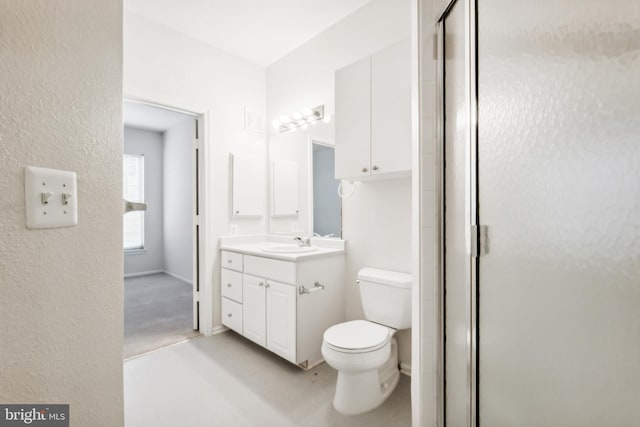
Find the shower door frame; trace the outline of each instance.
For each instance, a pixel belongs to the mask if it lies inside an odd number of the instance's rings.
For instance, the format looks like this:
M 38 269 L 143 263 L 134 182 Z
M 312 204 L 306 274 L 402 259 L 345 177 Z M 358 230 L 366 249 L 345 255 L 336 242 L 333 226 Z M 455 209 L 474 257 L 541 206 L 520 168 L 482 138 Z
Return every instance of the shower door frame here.
M 479 222 L 478 173 L 478 67 L 477 0 L 451 0 L 437 16 L 437 65 L 436 88 L 437 92 L 436 113 L 436 138 L 438 197 L 437 218 L 438 216 L 440 262 L 438 269 L 440 316 L 440 325 L 441 359 L 443 363 L 440 374 L 439 388 L 442 398 L 439 404 L 439 424 L 447 427 L 446 412 L 447 403 L 446 398 L 446 279 L 445 270 L 446 256 L 445 239 L 446 225 L 444 212 L 445 208 L 446 183 L 445 176 L 445 143 L 446 139 L 445 122 L 445 27 L 448 14 L 457 3 L 463 4 L 465 11 L 465 54 L 466 94 L 465 99 L 468 117 L 468 148 L 469 158 L 465 166 L 465 176 L 469 178 L 465 194 L 469 208 L 468 237 L 467 246 L 468 254 L 471 258 L 471 269 L 467 282 L 466 308 L 469 321 L 466 326 L 467 348 L 467 391 L 468 427 L 475 427 L 479 425 L 479 388 L 479 292 L 479 260 L 482 249 Z

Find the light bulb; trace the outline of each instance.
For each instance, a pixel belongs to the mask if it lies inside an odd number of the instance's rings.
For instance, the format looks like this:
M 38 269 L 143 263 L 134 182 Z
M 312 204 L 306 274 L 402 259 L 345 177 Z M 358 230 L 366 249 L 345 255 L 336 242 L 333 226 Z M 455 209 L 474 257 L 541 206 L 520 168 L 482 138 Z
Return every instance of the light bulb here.
M 280 122 L 284 123 L 282 124 L 286 124 L 290 122 L 291 122 L 291 120 L 288 116 L 284 116 L 284 115 L 280 117 Z
M 308 124 L 306 123 L 300 127 L 302 128 L 300 129 L 306 129 L 308 128 Z
M 302 114 L 304 117 L 308 117 L 312 115 L 312 110 L 309 108 L 303 108 L 302 110 Z
M 301 119 L 302 119 L 302 114 L 299 112 L 294 112 L 292 116 L 295 121 L 297 121 Z
M 325 116 L 323 119 L 324 124 L 325 123 L 329 123 L 331 120 L 331 116 L 327 115 L 329 116 Z
M 280 120 L 276 119 L 274 120 L 273 120 L 272 124 L 275 129 L 278 129 L 281 125 L 281 124 Z

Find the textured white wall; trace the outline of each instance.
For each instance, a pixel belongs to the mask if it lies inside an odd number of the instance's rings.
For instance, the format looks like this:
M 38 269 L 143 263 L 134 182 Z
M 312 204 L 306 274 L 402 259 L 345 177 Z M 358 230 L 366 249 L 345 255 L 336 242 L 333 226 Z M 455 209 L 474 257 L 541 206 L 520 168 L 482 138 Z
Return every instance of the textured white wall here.
M 157 132 L 140 129 L 124 127 L 124 154 L 144 155 L 144 193 L 147 209 L 144 214 L 144 251 L 124 251 L 124 275 L 156 271 L 165 269 L 163 226 L 163 135 Z
M 192 235 L 193 219 L 193 144 L 195 137 L 195 119 L 186 119 L 163 133 L 164 145 L 163 209 L 164 213 L 163 229 L 164 233 L 164 270 L 187 281 L 192 281 L 193 239 Z
M 229 152 L 257 156 L 265 156 L 265 135 L 245 131 L 243 127 L 243 107 L 263 112 L 265 108 L 265 72 L 264 68 L 178 33 L 131 13 L 126 13 L 124 17 L 124 92 L 129 97 L 142 99 L 199 113 L 209 113 L 210 121 L 205 124 L 205 181 L 208 186 L 210 199 L 206 206 L 205 231 L 205 244 L 209 253 L 203 260 L 205 271 L 201 282 L 202 298 L 209 298 L 213 305 L 213 318 L 208 318 L 206 312 L 201 324 L 205 328 L 220 325 L 220 299 L 218 237 L 228 234 L 231 222 L 229 216 Z M 233 220 L 241 234 L 265 233 L 266 225 L 264 216 L 258 219 Z M 265 180 L 256 179 L 256 185 L 267 185 Z
M 122 1 L 50 0 L 38 2 L 2 0 L 0 4 L 0 91 L 2 98 L 0 117 L 0 191 L 2 195 L 0 207 L 0 312 L 3 316 L 0 331 L 0 402 L 70 403 L 71 425 L 115 427 L 123 425 L 122 344 L 123 337 L 122 262 Z M 70 228 L 42 230 L 26 230 L 25 223 L 23 168 L 32 165 L 76 171 L 78 180 L 78 225 Z
M 328 114 L 334 114 L 334 74 L 336 70 L 409 36 L 410 32 L 410 0 L 374 0 L 328 29 L 267 68 L 267 101 L 268 123 L 282 114 L 289 114 L 303 107 L 324 104 Z M 346 271 L 346 314 L 348 319 L 364 318 L 358 288 L 354 285 L 358 270 L 364 267 L 374 267 L 407 272 L 412 272 L 411 255 L 411 179 L 400 179 L 362 184 L 353 197 L 343 200 L 342 237 L 347 240 Z M 288 136 L 289 143 L 305 148 L 307 135 L 325 135 L 330 130 L 329 140 L 333 140 L 333 126 L 320 125 L 307 131 L 296 131 L 294 136 Z M 411 363 L 411 340 L 410 331 L 403 331 L 398 334 L 401 363 Z M 272 153 L 283 158 L 282 148 L 273 149 L 273 144 L 282 144 L 283 137 L 270 138 Z M 279 220 L 271 222 L 272 230 L 288 231 L 291 226 Z M 297 157 L 308 158 L 306 151 Z M 301 166 L 301 175 L 309 172 Z

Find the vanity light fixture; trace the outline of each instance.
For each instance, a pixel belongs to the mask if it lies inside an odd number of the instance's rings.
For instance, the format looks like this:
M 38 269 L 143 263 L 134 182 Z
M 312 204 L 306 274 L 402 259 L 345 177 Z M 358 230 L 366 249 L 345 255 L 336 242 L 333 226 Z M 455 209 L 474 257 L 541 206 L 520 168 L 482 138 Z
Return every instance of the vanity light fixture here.
M 290 116 L 282 115 L 279 119 L 275 119 L 272 123 L 273 127 L 281 133 L 295 130 L 299 127 L 305 130 L 310 124 L 314 124 L 320 120 L 326 123 L 330 122 L 332 116 L 325 116 L 324 111 L 324 105 L 320 105 L 312 109 L 308 108 L 303 108 L 300 112 L 295 112 Z

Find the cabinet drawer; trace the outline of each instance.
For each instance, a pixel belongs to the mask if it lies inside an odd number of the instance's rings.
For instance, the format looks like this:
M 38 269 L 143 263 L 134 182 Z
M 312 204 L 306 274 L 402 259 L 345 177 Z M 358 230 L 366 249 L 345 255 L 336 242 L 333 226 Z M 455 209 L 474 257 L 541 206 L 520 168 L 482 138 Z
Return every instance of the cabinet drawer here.
M 221 268 L 221 292 L 223 297 L 226 297 L 242 304 L 242 273 L 231 270 L 225 268 Z
M 258 277 L 262 277 L 290 284 L 296 284 L 296 271 L 294 262 L 278 260 L 268 258 L 245 255 L 244 262 L 244 272 Z
M 244 333 L 243 332 L 243 314 L 242 312 L 243 308 L 242 304 L 240 304 L 227 298 L 223 297 L 221 306 L 222 310 L 222 324 L 240 334 Z
M 222 251 L 221 256 L 221 263 L 222 267 L 241 272 L 243 271 L 243 255 L 238 253 L 226 251 Z

